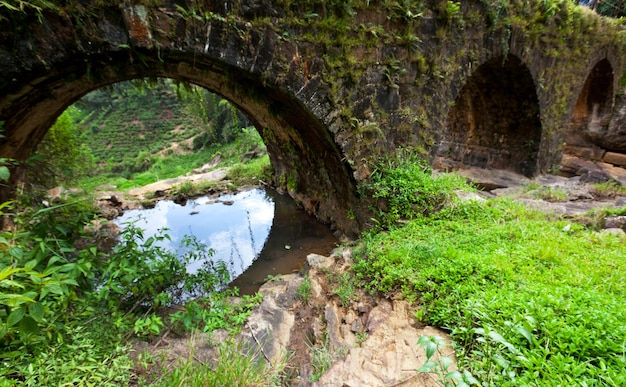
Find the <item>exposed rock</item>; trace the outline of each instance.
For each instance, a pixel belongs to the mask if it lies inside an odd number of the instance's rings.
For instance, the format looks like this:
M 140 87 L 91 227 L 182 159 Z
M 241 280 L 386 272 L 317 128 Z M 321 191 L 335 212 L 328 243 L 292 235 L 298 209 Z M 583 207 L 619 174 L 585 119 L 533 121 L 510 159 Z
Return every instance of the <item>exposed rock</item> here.
M 185 182 L 190 182 L 196 184 L 209 181 L 219 181 L 225 179 L 228 172 L 228 168 L 221 168 L 205 173 L 188 176 L 182 176 L 163 180 L 137 188 L 132 189 L 128 191 L 129 195 L 142 198 L 148 193 L 154 193 L 167 191 L 176 185 L 179 185 Z
M 458 198 L 462 201 L 482 201 L 486 200 L 484 196 L 480 193 L 463 191 L 456 191 L 455 193 Z
M 619 228 L 608 228 L 600 231 L 601 234 L 611 234 L 615 235 L 622 236 L 626 235 L 626 233 L 623 229 Z
M 335 261 L 327 257 L 317 254 L 309 254 L 306 259 L 306 262 L 309 268 L 312 269 L 319 270 L 326 269 L 332 266 Z
M 606 152 L 606 153 L 603 158 L 604 162 L 623 167 L 626 166 L 626 154 L 620 153 L 610 152 Z
M 621 93 L 616 97 L 614 111 L 607 132 L 603 134 L 599 141 L 605 148 L 615 150 L 626 151 L 626 94 Z
M 435 335 L 446 337 L 440 330 L 430 327 L 419 327 L 415 322 L 409 302 L 404 301 L 385 302 L 375 307 L 370 314 L 367 339 L 359 345 L 351 347 L 345 357 L 334 364 L 313 386 L 388 386 L 396 385 L 415 386 L 438 386 L 434 378 L 416 373 L 416 371 L 426 360 L 424 351 L 416 344 L 419 338 L 426 335 Z M 447 354 L 453 353 L 449 348 Z
M 607 229 L 611 229 L 615 228 L 625 230 L 626 232 L 626 216 L 610 216 L 612 217 L 608 217 L 605 219 L 604 228 Z
M 500 188 L 518 187 L 528 183 L 529 179 L 523 175 L 508 171 L 502 170 L 477 168 L 476 166 L 462 169 L 456 172 L 462 176 L 467 178 L 473 184 L 487 191 L 489 191 Z
M 601 183 L 605 183 L 612 180 L 612 178 L 610 174 L 602 170 L 591 170 L 587 171 L 581 175 L 580 180 L 582 183 L 595 184 Z
M 588 160 L 602 160 L 606 152 L 605 150 L 595 145 L 591 144 L 584 146 L 571 146 L 569 136 L 567 140 L 568 145 L 565 150 L 568 155 Z
M 222 159 L 222 155 L 218 154 L 208 163 L 205 164 L 201 167 L 192 171 L 192 174 L 203 174 L 207 173 L 212 169 L 218 165 L 219 165 Z
M 260 306 L 255 309 L 249 318 L 245 328 L 238 337 L 249 344 L 250 348 L 259 349 L 261 354 L 274 364 L 286 353 L 295 319 L 292 310 L 298 299 L 297 290 L 304 278 L 296 274 L 279 276 L 265 284 L 258 290 L 263 296 L 263 301 Z
M 591 173 L 607 174 L 612 178 L 623 183 L 626 179 L 626 169 L 612 165 L 608 163 L 596 161 L 592 161 L 583 159 L 569 155 L 563 155 L 560 166 L 560 173 L 564 176 L 580 176 Z
M 432 327 L 420 326 L 414 317 L 415 307 L 405 300 L 377 300 L 361 301 L 349 307 L 340 306 L 328 290 L 324 290 L 329 268 L 336 274 L 346 270 L 348 265 L 338 263 L 345 260 L 345 254 L 335 257 L 328 257 L 312 254 L 307 257 L 309 278 L 312 290 L 309 305 L 302 305 L 297 292 L 304 279 L 300 274 L 281 276 L 263 285 L 260 290 L 263 295 L 263 302 L 253 313 L 240 336 L 247 344 L 253 353 L 257 350 L 273 363 L 288 351 L 298 351 L 301 360 L 297 363 L 300 386 L 368 386 L 391 385 L 422 386 L 436 386 L 435 379 L 415 372 L 426 361 L 424 352 L 417 344 L 418 339 L 425 335 L 437 335 L 449 340 L 445 333 Z M 313 344 L 335 356 L 335 362 L 316 383 L 310 384 L 310 348 Z M 310 320 L 301 319 L 305 308 L 313 313 Z M 446 348 L 446 354 L 453 357 L 452 349 Z M 315 314 L 315 310 L 323 311 L 322 315 Z

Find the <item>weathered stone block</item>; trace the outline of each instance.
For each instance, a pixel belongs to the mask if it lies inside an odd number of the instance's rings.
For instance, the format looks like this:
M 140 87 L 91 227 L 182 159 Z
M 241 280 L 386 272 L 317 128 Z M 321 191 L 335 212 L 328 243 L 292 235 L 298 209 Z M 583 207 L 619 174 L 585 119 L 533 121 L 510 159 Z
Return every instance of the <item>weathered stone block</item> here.
M 565 152 L 570 155 L 573 156 L 589 160 L 601 160 L 604 156 L 606 152 L 605 150 L 599 147 L 591 145 L 592 146 L 570 146 L 566 147 Z
M 626 166 L 626 154 L 620 153 L 610 152 L 608 152 L 604 155 L 603 160 L 604 162 L 620 166 Z

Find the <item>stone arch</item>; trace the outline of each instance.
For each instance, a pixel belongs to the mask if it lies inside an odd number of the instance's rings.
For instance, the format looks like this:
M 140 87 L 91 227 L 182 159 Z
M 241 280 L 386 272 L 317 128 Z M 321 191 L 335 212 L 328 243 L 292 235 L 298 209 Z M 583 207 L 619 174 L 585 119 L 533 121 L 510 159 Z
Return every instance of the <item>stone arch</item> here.
M 497 57 L 486 62 L 477 68 L 466 81 L 449 111 L 439 143 L 435 150 L 435 164 L 446 169 L 457 169 L 469 166 L 483 168 L 503 169 L 529 176 L 534 175 L 537 171 L 537 156 L 541 140 L 542 129 L 539 115 L 540 109 L 533 78 L 528 68 L 515 55 Z
M 603 151 L 599 148 L 611 148 L 610 141 L 607 141 L 606 135 L 610 122 L 613 108 L 614 82 L 613 67 L 607 58 L 598 61 L 588 75 L 578 96 L 572 115 L 570 126 L 566 138 L 566 146 L 563 153 L 579 156 L 588 159 L 601 159 Z
M 248 116 L 259 132 L 268 150 L 277 185 L 289 193 L 307 210 L 323 222 L 328 223 L 350 236 L 355 236 L 359 230 L 355 221 L 347 218 L 348 211 L 357 203 L 356 186 L 351 170 L 329 130 L 301 99 L 282 88 L 266 84 L 260 76 L 209 57 L 202 57 L 192 52 L 170 57 L 154 52 L 146 52 L 142 61 L 127 55 L 119 55 L 113 60 L 100 61 L 92 60 L 87 67 L 83 61 L 69 61 L 63 66 L 56 67 L 63 70 L 37 80 L 38 87 L 30 88 L 19 97 L 22 101 L 12 105 L 14 109 L 5 126 L 8 130 L 6 139 L 0 143 L 3 156 L 24 159 L 34 150 L 58 116 L 71 104 L 90 91 L 116 82 L 147 77 L 164 77 L 195 84 L 228 99 Z

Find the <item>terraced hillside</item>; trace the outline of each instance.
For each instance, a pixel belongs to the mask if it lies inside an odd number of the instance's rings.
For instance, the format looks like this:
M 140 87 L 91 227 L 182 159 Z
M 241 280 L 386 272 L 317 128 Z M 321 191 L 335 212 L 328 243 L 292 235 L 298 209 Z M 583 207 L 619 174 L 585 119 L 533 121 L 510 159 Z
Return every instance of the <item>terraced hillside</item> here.
M 206 125 L 202 121 L 183 100 L 177 97 L 175 86 L 168 83 L 164 83 L 148 88 L 139 88 L 127 82 L 115 85 L 109 90 L 97 90 L 85 96 L 75 105 L 80 112 L 78 124 L 85 130 L 85 140 L 100 165 L 107 163 L 114 165 L 135 159 L 141 152 L 149 154 L 183 152 L 191 149 L 193 137 L 201 133 Z

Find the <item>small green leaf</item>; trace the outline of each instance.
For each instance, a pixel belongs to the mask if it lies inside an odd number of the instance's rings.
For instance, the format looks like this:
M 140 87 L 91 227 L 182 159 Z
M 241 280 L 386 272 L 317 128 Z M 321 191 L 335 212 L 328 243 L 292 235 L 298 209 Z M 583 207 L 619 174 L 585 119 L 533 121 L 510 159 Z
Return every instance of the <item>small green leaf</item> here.
M 516 331 L 526 338 L 527 342 L 528 341 L 531 345 L 533 341 L 533 337 L 531 332 L 527 329 L 521 326 L 517 326 L 516 329 Z
M 52 293 L 60 295 L 63 295 L 64 293 L 63 289 L 60 285 L 56 284 L 49 284 L 51 285 L 46 285 L 43 289 L 42 294 L 42 296 L 45 290 L 46 293 Z
M 6 294 L 0 293 L 0 304 L 9 306 L 10 307 L 14 307 L 22 304 L 26 302 L 34 302 L 34 300 L 33 299 L 21 294 Z
M 508 370 L 509 366 L 510 363 L 500 355 L 499 354 L 496 354 L 493 356 L 493 360 L 501 367 L 506 370 L 507 368 Z
M 469 371 L 465 370 L 463 372 L 463 380 L 469 384 L 472 385 L 480 385 L 480 383 Z
M 441 356 L 440 360 L 443 370 L 444 371 L 445 371 L 453 364 L 453 360 L 450 358 L 446 356 Z
M 7 325 L 9 326 L 13 326 L 20 322 L 24 317 L 26 313 L 25 309 L 20 307 L 12 311 L 7 318 Z
M 431 360 L 427 360 L 418 370 L 417 368 L 417 372 L 424 373 L 433 372 L 435 371 L 437 367 L 437 363 L 435 361 Z
M 454 370 L 456 371 L 452 371 L 446 374 L 445 377 L 446 380 L 451 379 L 457 382 L 461 380 L 462 380 L 462 374 L 458 371 Z
M 13 257 L 17 258 L 18 259 L 22 259 L 24 253 L 22 249 L 18 247 L 13 247 L 9 248 L 9 254 Z
M 39 331 L 39 327 L 35 320 L 32 318 L 27 316 L 20 321 L 19 330 L 20 328 L 21 333 L 30 334 L 36 335 Z
M 24 270 L 21 268 L 13 268 L 9 266 L 5 267 L 0 271 L 0 281 L 2 281 L 7 278 L 18 272 Z
M 28 311 L 30 316 L 33 320 L 37 322 L 41 322 L 43 320 L 44 314 L 44 309 L 40 302 L 36 302 L 31 304 L 28 307 Z
M 0 180 L 4 181 L 8 181 L 10 177 L 10 172 L 7 166 L 0 166 Z
M 38 263 L 37 260 L 34 259 L 29 261 L 24 264 L 24 268 L 27 270 L 32 270 L 37 264 Z

